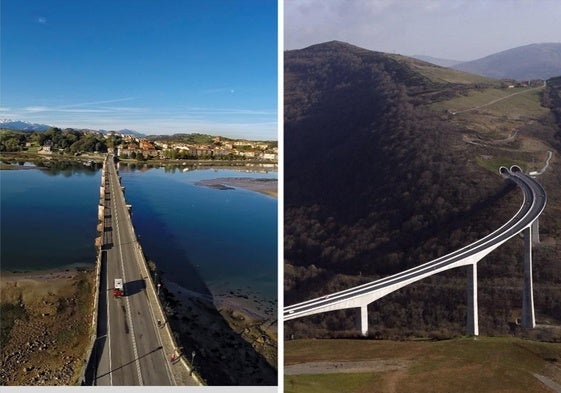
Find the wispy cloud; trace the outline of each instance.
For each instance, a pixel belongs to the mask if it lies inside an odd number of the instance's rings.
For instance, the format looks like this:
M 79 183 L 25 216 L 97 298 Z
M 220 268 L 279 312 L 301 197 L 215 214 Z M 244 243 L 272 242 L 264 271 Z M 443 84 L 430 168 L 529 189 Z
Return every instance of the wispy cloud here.
M 42 24 L 43 24 L 43 25 L 47 23 L 47 18 L 43 16 L 39 16 L 38 18 L 37 16 L 37 20 L 36 18 L 37 23 Z
M 28 106 L 23 108 L 23 111 L 30 113 L 45 112 L 49 112 L 54 113 L 58 112 L 75 113 L 100 113 L 123 112 L 142 112 L 147 108 L 137 107 L 103 106 L 100 105 L 133 100 L 133 97 L 129 97 L 125 98 L 88 102 L 75 103 L 55 106 Z
M 23 108 L 24 111 L 31 112 L 41 112 L 50 111 L 51 109 L 51 108 L 44 106 L 31 106 Z
M 101 105 L 119 102 L 130 101 L 136 99 L 136 97 L 123 97 L 125 98 L 120 98 L 104 100 L 87 102 L 76 103 L 68 104 L 60 106 L 60 108 L 61 108 L 83 107 Z
M 271 116 L 276 115 L 276 111 L 255 110 L 247 109 L 223 108 L 201 108 L 196 107 L 192 108 L 188 108 L 187 111 L 191 113 L 213 115 L 250 115 L 266 115 Z
M 77 102 L 54 105 L 31 105 L 19 108 L 4 108 L 2 115 L 16 119 L 39 123 L 50 124 L 63 128 L 83 128 L 116 130 L 127 128 L 150 134 L 187 132 L 200 132 L 237 138 L 264 139 L 277 139 L 277 114 L 276 109 L 262 109 L 219 107 L 192 107 L 178 106 L 161 110 L 141 106 L 119 105 L 121 103 L 135 100 L 135 96 L 119 98 L 84 102 Z

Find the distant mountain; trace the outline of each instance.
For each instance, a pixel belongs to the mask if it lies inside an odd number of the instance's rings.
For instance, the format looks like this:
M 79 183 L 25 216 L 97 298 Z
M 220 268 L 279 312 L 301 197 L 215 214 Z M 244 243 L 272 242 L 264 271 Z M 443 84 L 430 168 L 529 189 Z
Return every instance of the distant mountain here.
M 23 131 L 44 131 L 48 130 L 52 126 L 43 124 L 33 123 L 22 121 L 7 119 L 2 119 L 0 122 L 0 128 Z
M 561 43 L 541 43 L 539 44 L 532 44 L 507 50 L 479 59 L 454 65 L 452 68 L 463 71 L 492 78 L 503 79 L 528 80 L 537 79 L 546 79 L 557 76 L 561 76 Z
M 46 131 L 54 126 L 44 124 L 32 123 L 24 121 L 7 119 L 2 119 L 0 122 L 0 128 L 21 131 L 37 132 Z M 113 131 L 117 133 L 124 134 L 133 135 L 138 137 L 142 137 L 146 136 L 142 133 L 134 130 L 128 129 L 121 129 L 123 130 Z M 84 131 L 98 131 L 104 134 L 112 131 L 106 130 L 102 130 L 84 129 Z M 81 129 L 75 128 L 77 130 Z
M 114 132 L 119 134 L 123 134 L 132 135 L 139 137 L 143 137 L 146 135 L 138 131 L 128 129 L 114 130 L 104 130 L 102 129 L 98 131 L 102 132 L 100 133 L 106 134 L 110 132 Z
M 463 63 L 463 61 L 458 60 L 444 59 L 423 55 L 414 55 L 411 57 L 430 63 L 444 67 L 452 67 L 458 64 Z
M 126 134 L 132 135 L 140 137 L 142 137 L 146 136 L 142 133 L 138 131 L 129 129 L 122 129 L 118 131 L 116 131 L 117 133 Z

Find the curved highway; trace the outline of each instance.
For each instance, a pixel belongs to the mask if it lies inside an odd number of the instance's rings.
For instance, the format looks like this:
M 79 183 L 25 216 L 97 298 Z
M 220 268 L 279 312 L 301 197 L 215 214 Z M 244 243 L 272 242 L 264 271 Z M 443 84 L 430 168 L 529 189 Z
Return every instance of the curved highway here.
M 284 308 L 283 316 L 285 321 L 324 312 L 364 306 L 392 292 L 419 280 L 443 271 L 466 265 L 473 265 L 502 244 L 531 226 L 543 211 L 546 204 L 546 194 L 541 185 L 534 179 L 523 173 L 518 166 L 514 166 L 509 169 L 501 167 L 500 171 L 503 176 L 513 181 L 521 188 L 524 198 L 523 203 L 518 212 L 506 223 L 500 228 L 481 239 L 449 254 L 405 271 L 372 282 L 289 306 Z

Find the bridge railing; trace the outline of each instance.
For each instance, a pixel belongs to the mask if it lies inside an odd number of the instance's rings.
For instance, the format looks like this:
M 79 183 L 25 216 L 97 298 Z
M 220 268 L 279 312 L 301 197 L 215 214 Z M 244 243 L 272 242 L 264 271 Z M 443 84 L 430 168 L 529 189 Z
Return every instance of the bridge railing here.
M 102 255 L 102 244 L 97 244 L 96 240 L 97 259 L 96 260 L 96 270 L 94 280 L 94 293 L 92 311 L 92 318 L 90 334 L 90 342 L 87 348 L 78 383 L 82 385 L 86 384 L 86 371 L 92 366 L 90 363 L 95 360 L 92 356 L 94 346 L 97 339 L 97 333 L 99 298 L 100 279 Z M 100 189 L 104 187 L 106 164 L 107 158 L 103 164 Z M 104 195 L 100 195 L 100 200 L 99 205 L 104 206 L 105 204 L 105 200 Z M 103 214 L 100 216 L 98 208 L 98 219 L 103 220 Z M 103 240 L 103 231 L 100 236 Z

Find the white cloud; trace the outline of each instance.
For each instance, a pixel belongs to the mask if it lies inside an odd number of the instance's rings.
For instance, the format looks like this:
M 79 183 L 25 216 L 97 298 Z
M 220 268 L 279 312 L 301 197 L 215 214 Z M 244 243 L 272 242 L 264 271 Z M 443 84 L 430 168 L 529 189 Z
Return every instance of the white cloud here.
M 44 106 L 31 106 L 23 108 L 24 111 L 31 112 L 43 112 L 52 110 L 51 108 Z
M 112 99 L 95 101 L 89 102 L 76 103 L 72 104 L 68 104 L 60 106 L 60 108 L 68 108 L 86 106 L 90 106 L 101 105 L 111 103 L 121 102 L 133 100 L 137 97 L 124 97 L 122 98 Z
M 39 123 L 51 124 L 63 128 L 83 128 L 116 130 L 126 128 L 133 129 L 146 133 L 152 133 L 201 132 L 228 137 L 259 139 L 277 139 L 277 116 L 276 109 L 260 109 L 197 107 L 182 107 L 170 108 L 164 111 L 154 111 L 152 108 L 114 105 L 109 104 L 133 100 L 133 96 L 123 98 L 54 105 L 30 105 L 26 107 L 13 109 L 13 113 L 6 109 L 1 115 L 21 120 Z M 230 94 L 230 89 L 222 89 L 222 94 Z
M 40 24 L 46 24 L 47 22 L 47 18 L 43 16 L 39 16 L 37 19 L 37 22 Z

